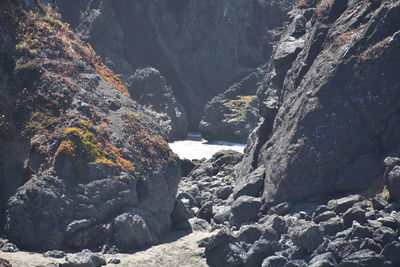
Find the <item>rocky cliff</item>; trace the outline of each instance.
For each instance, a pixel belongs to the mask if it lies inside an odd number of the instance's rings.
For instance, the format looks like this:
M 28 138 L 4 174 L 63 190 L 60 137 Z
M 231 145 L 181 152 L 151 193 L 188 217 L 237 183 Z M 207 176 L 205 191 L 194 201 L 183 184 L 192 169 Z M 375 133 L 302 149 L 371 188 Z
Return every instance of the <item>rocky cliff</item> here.
M 216 140 L 242 143 L 246 143 L 250 134 L 257 125 L 258 119 L 258 110 L 259 102 L 256 93 L 261 76 L 259 72 L 254 72 L 239 82 L 230 87 L 227 91 L 218 95 L 210 100 L 205 106 L 202 119 L 199 125 L 199 130 L 203 138 L 212 141 Z
M 399 100 L 400 86 L 398 65 L 400 61 L 400 2 L 390 0 L 373 1 L 365 0 L 303 0 L 295 4 L 289 15 L 289 22 L 274 51 L 258 91 L 260 120 L 256 129 L 251 133 L 243 159 L 236 171 L 236 184 L 231 195 L 227 200 L 229 215 L 224 217 L 226 227 L 206 243 L 206 255 L 209 266 L 398 266 L 400 262 L 399 223 L 399 145 Z
M 34 250 L 59 249 L 75 249 L 97 247 L 106 244 L 114 244 L 123 250 L 138 248 L 156 243 L 159 237 L 169 229 L 171 222 L 170 217 L 174 204 L 180 176 L 179 160 L 170 150 L 163 138 L 157 119 L 140 107 L 133 99 L 126 87 L 114 73 L 105 67 L 90 45 L 86 44 L 61 21 L 59 15 L 41 1 L 0 1 L 0 47 L 1 139 L 0 143 L 1 153 L 0 165 L 1 231 L 22 248 Z
M 137 69 L 149 66 L 158 69 L 167 80 L 179 101 L 184 107 L 188 115 L 190 129 L 197 129 L 205 105 L 207 101 L 253 71 L 271 55 L 272 46 L 271 42 L 275 37 L 273 30 L 281 24 L 292 1 L 236 0 L 208 1 L 184 0 L 169 0 L 109 1 L 105 0 L 97 1 L 68 1 L 58 0 L 58 5 L 63 16 L 76 30 L 83 39 L 91 43 L 99 54 L 105 59 L 106 65 L 118 73 L 130 75 Z
M 400 122 L 397 115 L 399 90 L 398 71 L 399 54 L 397 50 L 399 46 L 399 6 L 397 1 L 301 1 L 290 14 L 291 21 L 275 52 L 262 85 L 259 90 L 261 123 L 253 134 L 244 160 L 238 172 L 238 179 L 261 166 L 265 166 L 265 181 L 263 197 L 266 203 L 276 203 L 289 200 L 301 200 L 332 195 L 342 192 L 350 192 L 366 190 L 381 183 L 384 157 L 398 153 L 398 128 Z

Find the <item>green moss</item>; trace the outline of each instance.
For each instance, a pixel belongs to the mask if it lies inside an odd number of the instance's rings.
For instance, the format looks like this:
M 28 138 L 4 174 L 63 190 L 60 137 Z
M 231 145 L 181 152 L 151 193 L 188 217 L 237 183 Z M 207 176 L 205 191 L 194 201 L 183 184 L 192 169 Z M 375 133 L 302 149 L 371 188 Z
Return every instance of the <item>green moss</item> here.
M 62 28 L 63 24 L 60 20 L 52 18 L 53 17 L 45 17 L 43 20 L 47 23 L 48 23 L 51 28 L 52 31 L 54 31 L 58 30 Z
M 26 130 L 34 133 L 38 131 L 48 131 L 52 129 L 59 123 L 61 119 L 60 118 L 55 116 L 49 112 L 43 112 L 39 111 L 37 112 L 33 112 L 30 117 L 29 121 L 26 127 Z
M 17 56 L 35 56 L 39 53 L 38 52 L 37 50 L 32 48 L 25 42 L 20 42 L 22 43 L 18 43 L 15 48 L 15 52 Z
M 121 170 L 134 172 L 135 170 L 134 164 L 130 161 L 122 157 L 121 150 L 110 143 L 104 141 L 96 137 L 97 132 L 96 131 L 93 124 L 89 121 L 83 121 L 78 121 L 78 125 L 82 128 L 73 127 L 64 129 L 64 133 L 66 140 L 62 141 L 55 154 L 55 158 L 66 157 L 72 161 L 76 173 L 81 177 L 85 176 L 86 167 L 89 162 L 93 162 L 106 165 L 111 167 L 115 167 Z
M 79 127 L 82 127 L 84 130 L 89 131 L 94 131 L 94 127 L 93 123 L 88 120 L 82 120 L 77 123 L 81 126 Z
M 227 118 L 236 120 L 241 121 L 246 119 L 245 114 L 246 116 L 246 112 L 253 102 L 257 100 L 257 96 L 253 95 L 248 95 L 250 96 L 237 96 L 237 99 L 231 100 L 224 102 L 224 105 L 232 112 L 225 115 Z
M 72 140 L 77 148 L 79 148 L 81 153 L 80 153 L 84 158 L 86 160 L 90 162 L 95 161 L 95 159 L 101 157 L 101 149 L 99 141 L 97 139 L 94 134 L 87 130 L 82 130 L 78 128 L 72 127 L 74 128 L 68 128 L 64 130 L 64 134 Z
M 125 113 L 124 113 L 122 117 L 124 121 L 128 123 L 134 121 L 141 121 L 142 119 L 142 115 L 139 113 L 131 112 L 127 112 Z

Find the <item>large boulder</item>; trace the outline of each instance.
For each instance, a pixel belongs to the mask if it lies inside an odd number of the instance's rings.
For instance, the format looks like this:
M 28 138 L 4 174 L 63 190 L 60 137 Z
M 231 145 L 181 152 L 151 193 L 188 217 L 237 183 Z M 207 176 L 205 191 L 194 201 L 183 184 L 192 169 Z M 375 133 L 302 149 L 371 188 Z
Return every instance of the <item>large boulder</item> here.
M 138 69 L 134 74 L 129 77 L 128 82 L 129 86 L 128 89 L 132 97 L 140 104 L 145 106 L 158 113 L 163 124 L 165 124 L 164 128 L 167 130 L 166 135 L 170 141 L 178 139 L 182 139 L 186 137 L 187 127 L 187 122 L 186 113 L 181 104 L 177 102 L 176 98 L 171 88 L 167 84 L 165 79 L 158 70 L 149 67 L 142 69 Z
M 100 267 L 106 265 L 106 261 L 105 258 L 97 254 L 93 253 L 89 250 L 82 250 L 84 251 L 74 254 L 69 254 L 66 258 L 66 263 L 61 263 L 60 266 L 63 267 Z
M 255 72 L 231 87 L 226 91 L 210 100 L 205 107 L 203 116 L 198 128 L 203 138 L 212 141 L 216 140 L 242 143 L 246 143 L 248 137 L 252 130 L 256 127 L 258 119 L 258 99 L 256 95 L 256 92 L 260 78 L 259 74 Z

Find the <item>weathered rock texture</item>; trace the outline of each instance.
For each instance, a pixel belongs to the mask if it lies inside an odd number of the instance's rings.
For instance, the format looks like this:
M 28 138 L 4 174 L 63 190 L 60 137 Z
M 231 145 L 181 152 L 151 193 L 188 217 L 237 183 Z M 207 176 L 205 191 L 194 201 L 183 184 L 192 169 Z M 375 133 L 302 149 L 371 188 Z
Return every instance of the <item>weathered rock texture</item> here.
M 0 82 L 1 106 L 0 140 L 1 156 L 0 163 L 2 171 L 0 175 L 1 230 L 22 249 L 43 250 L 66 248 L 75 249 L 97 247 L 106 243 L 116 244 L 122 249 L 133 249 L 155 243 L 161 235 L 167 231 L 171 224 L 170 215 L 174 205 L 180 174 L 179 161 L 159 134 L 157 120 L 142 110 L 138 104 L 132 100 L 126 87 L 115 74 L 106 68 L 90 46 L 82 42 L 58 17 L 50 8 L 40 5 L 41 1 L 1 1 L 0 26 Z
M 400 164 L 398 143 L 400 119 L 398 115 L 400 90 L 399 69 L 395 67 L 400 63 L 400 1 L 384 0 L 380 1 L 304 0 L 295 5 L 289 15 L 290 21 L 266 68 L 266 72 L 258 92 L 260 104 L 260 123 L 250 136 L 243 160 L 236 172 L 236 179 L 228 209 L 230 209 L 229 226 L 210 239 L 206 247 L 206 258 L 210 266 L 395 266 L 399 263 L 399 230 Z M 362 191 L 362 195 L 350 195 Z
M 97 52 L 105 58 L 106 64 L 116 72 L 129 75 L 139 68 L 151 66 L 159 70 L 171 86 L 180 103 L 184 106 L 188 114 L 190 129 L 197 129 L 204 106 L 209 99 L 228 88 L 234 81 L 243 78 L 271 56 L 272 46 L 269 42 L 275 37 L 271 30 L 281 25 L 291 1 L 237 0 L 206 1 L 188 0 L 144 0 L 98 1 L 78 0 L 69 1 L 57 0 L 60 10 L 66 20 L 70 22 L 83 39 L 91 43 Z
M 199 126 L 202 137 L 208 140 L 220 140 L 243 143 L 246 143 L 248 137 L 252 130 L 256 127 L 258 119 L 258 110 L 259 102 L 256 93 L 260 79 L 260 73 L 254 72 L 239 83 L 235 84 L 226 91 L 210 100 L 205 107 L 203 116 Z
M 278 206 L 271 209 L 267 213 L 253 218 L 253 222 L 243 222 L 240 228 L 224 228 L 208 240 L 205 253 L 209 266 L 244 266 L 248 267 L 259 266 L 372 266 L 380 267 L 387 266 L 397 266 L 400 262 L 399 252 L 400 248 L 398 228 L 400 221 L 398 209 L 398 204 L 392 205 L 386 204 L 384 208 L 369 205 L 370 201 L 374 201 L 378 198 L 387 201 L 386 195 L 378 195 L 373 199 L 365 199 L 359 195 L 351 195 L 343 198 L 333 199 L 323 204 L 316 202 L 308 202 L 298 203 L 291 207 L 289 203 L 282 203 L 290 206 L 287 210 L 282 210 L 277 214 Z M 251 206 L 249 203 L 244 211 L 249 212 Z
M 160 117 L 160 127 L 166 131 L 166 134 L 169 141 L 186 138 L 187 128 L 187 120 L 186 113 L 182 106 L 178 103 L 172 90 L 166 83 L 165 78 L 161 75 L 159 71 L 153 68 L 146 68 L 144 69 L 138 69 L 128 80 L 128 90 L 132 97 L 140 104 L 157 112 L 156 116 Z
M 290 14 L 290 22 L 274 54 L 259 91 L 261 123 L 252 135 L 237 177 L 240 180 L 253 170 L 261 166 L 265 166 L 265 179 L 263 199 L 266 203 L 277 203 L 289 200 L 303 200 L 309 198 L 324 197 L 342 192 L 353 192 L 367 190 L 382 182 L 384 167 L 382 163 L 385 156 L 398 153 L 398 145 L 400 118 L 398 114 L 400 90 L 399 76 L 400 71 L 397 67 L 400 57 L 398 50 L 400 43 L 399 1 L 325 1 L 301 1 Z

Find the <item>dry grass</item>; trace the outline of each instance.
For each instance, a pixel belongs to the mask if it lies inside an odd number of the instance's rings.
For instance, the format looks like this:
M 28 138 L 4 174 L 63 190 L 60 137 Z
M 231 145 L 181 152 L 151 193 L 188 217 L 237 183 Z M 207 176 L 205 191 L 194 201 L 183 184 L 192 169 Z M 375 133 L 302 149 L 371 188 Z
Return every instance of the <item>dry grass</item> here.
M 66 23 L 59 21 L 59 15 L 48 7 L 45 7 L 45 15 L 32 11 L 28 13 L 25 20 L 19 23 L 18 38 L 19 41 L 16 47 L 17 52 L 22 58 L 36 56 L 41 53 L 45 56 L 41 56 L 42 66 L 46 71 L 61 74 L 64 76 L 73 77 L 77 76 L 83 69 L 86 63 L 93 67 L 93 69 L 101 75 L 103 79 L 127 96 L 130 96 L 126 87 L 118 76 L 106 67 L 90 45 L 84 42 L 74 33 L 70 30 L 70 26 Z

